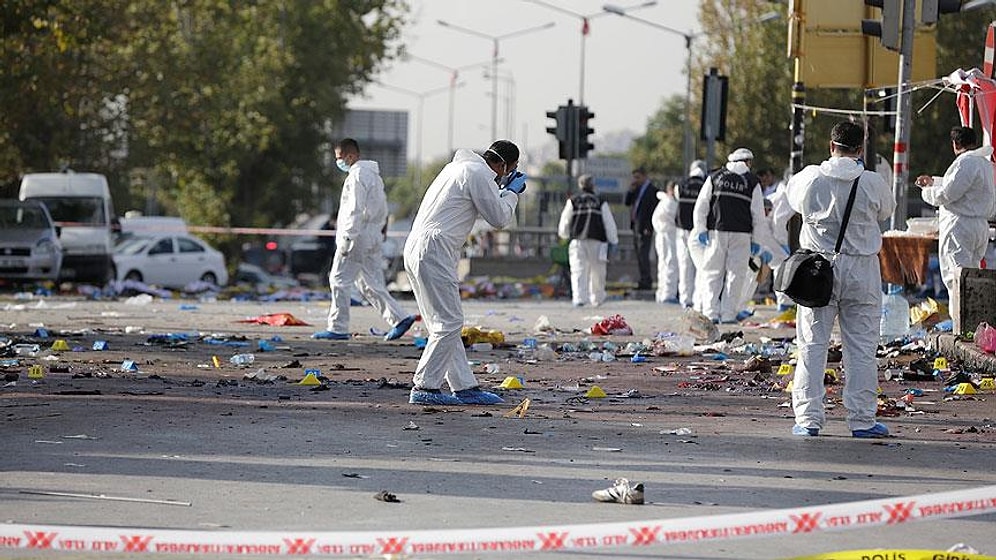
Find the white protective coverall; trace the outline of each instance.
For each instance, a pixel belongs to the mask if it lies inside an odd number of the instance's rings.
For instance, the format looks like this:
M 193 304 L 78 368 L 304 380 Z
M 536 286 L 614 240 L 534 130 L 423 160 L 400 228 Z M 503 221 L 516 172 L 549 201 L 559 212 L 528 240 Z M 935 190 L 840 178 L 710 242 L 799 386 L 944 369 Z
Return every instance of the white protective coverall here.
M 977 325 L 961 325 L 960 314 L 960 277 L 962 268 L 979 268 L 987 249 L 989 233 L 988 219 L 996 213 L 996 190 L 993 166 L 989 159 L 993 152 L 993 146 L 984 146 L 976 149 L 965 151 L 958 155 L 942 177 L 935 177 L 931 186 L 923 188 L 921 195 L 924 201 L 939 208 L 939 256 L 941 275 L 949 294 L 949 307 L 955 333 L 961 333 L 965 328 L 974 329 Z
M 495 181 L 496 174 L 479 155 L 470 150 L 460 149 L 429 186 L 422 200 L 404 249 L 404 262 L 423 321 L 428 332 L 428 342 L 416 368 L 413 381 L 416 389 L 440 390 L 444 379 L 453 392 L 479 386 L 469 365 L 461 337 L 464 321 L 457 271 L 461 251 L 479 215 L 495 228 L 505 227 L 513 221 L 518 198 L 514 192 L 499 189 Z
M 746 303 L 745 293 L 754 273 L 749 269 L 750 245 L 752 240 L 772 252 L 773 259 L 770 266 L 777 266 L 786 256 L 772 236 L 770 223 L 765 216 L 763 196 L 759 183 L 753 184 L 750 205 L 752 233 L 708 230 L 707 226 L 713 197 L 712 176 L 710 176 L 702 187 L 694 208 L 694 227 L 689 237 L 688 246 L 696 263 L 696 298 L 702 307 L 700 311 L 714 321 L 733 322 Z M 749 173 L 749 166 L 743 161 L 731 161 L 725 164 L 727 170 L 742 175 Z M 703 248 L 698 239 L 699 233 L 707 231 L 709 235 L 709 243 Z
M 679 281 L 679 274 L 677 239 L 677 227 L 676 218 L 678 210 L 678 201 L 674 196 L 664 191 L 658 191 L 657 196 L 659 201 L 652 216 L 652 223 L 655 233 L 655 247 L 657 258 L 657 287 L 655 298 L 658 303 L 673 302 L 677 300 Z
M 372 305 L 389 325 L 394 326 L 408 315 L 386 289 L 384 274 L 384 261 L 382 252 L 383 228 L 387 222 L 388 210 L 384 186 L 377 161 L 359 160 L 350 167 L 343 185 L 336 224 L 336 249 L 329 275 L 331 301 L 328 319 L 328 330 L 337 333 L 349 333 L 351 292 L 354 283 L 364 299 Z
M 832 256 L 853 180 L 860 175 L 855 200 L 840 252 L 834 263 L 834 287 L 830 304 L 820 308 L 799 307 L 797 318 L 798 363 L 794 374 L 792 398 L 796 424 L 804 428 L 822 428 L 826 422 L 824 406 L 824 378 L 829 342 L 835 318 L 839 321 L 843 348 L 843 367 L 845 374 L 843 397 L 848 428 L 853 431 L 869 429 L 876 424 L 877 396 L 877 369 L 876 352 L 878 343 L 882 300 L 880 267 L 878 257 L 881 244 L 880 222 L 892 215 L 895 205 L 891 190 L 879 173 L 867 171 L 854 158 L 832 157 L 818 166 L 812 164 L 791 178 L 787 192 L 789 205 L 804 218 L 799 241 L 801 248 L 824 253 L 828 258 Z
M 571 227 L 574 210 L 572 202 L 569 198 L 560 217 L 558 228 L 558 236 L 562 239 L 569 239 L 568 252 L 571 273 L 572 295 L 572 303 L 577 306 L 588 304 L 595 306 L 601 305 L 606 297 L 606 277 L 608 257 L 608 245 L 618 245 L 618 230 L 608 202 L 602 201 L 600 213 L 607 241 L 587 238 L 571 238 Z
M 689 242 L 691 230 L 679 227 L 676 231 L 676 248 L 678 267 L 678 296 L 680 304 L 684 307 L 692 307 L 701 312 L 703 306 L 700 301 L 700 292 L 695 290 L 696 274 L 696 266 L 690 253 Z M 705 162 L 701 160 L 695 160 L 690 167 L 689 177 L 699 177 L 705 180 L 707 173 Z M 676 191 L 675 195 L 679 202 L 679 212 L 681 204 L 680 200 L 686 197 L 682 190 L 682 182 L 675 186 Z

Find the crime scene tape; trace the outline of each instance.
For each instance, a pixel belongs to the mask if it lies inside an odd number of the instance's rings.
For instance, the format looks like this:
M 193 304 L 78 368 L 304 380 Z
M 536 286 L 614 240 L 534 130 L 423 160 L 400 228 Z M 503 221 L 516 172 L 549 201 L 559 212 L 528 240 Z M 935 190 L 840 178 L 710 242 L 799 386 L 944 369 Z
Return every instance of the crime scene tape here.
M 794 558 L 788 560 L 995 560 L 996 556 L 983 555 L 974 553 L 930 550 L 886 549 L 860 550 L 845 551 Z
M 478 553 L 523 553 L 695 543 L 758 537 L 792 536 L 879 526 L 892 526 L 919 521 L 996 513 L 996 485 L 957 491 L 798 508 L 673 519 L 551 526 L 403 531 L 324 532 L 276 531 L 243 532 L 14 524 L 0 524 L 0 549 L 17 549 L 95 552 L 262 556 L 318 556 L 397 555 L 407 556 Z M 932 560 L 961 560 L 959 553 L 945 553 L 952 556 L 933 556 Z M 871 556 L 875 560 L 905 560 L 901 558 Z M 847 556 L 826 556 L 830 558 L 852 558 Z

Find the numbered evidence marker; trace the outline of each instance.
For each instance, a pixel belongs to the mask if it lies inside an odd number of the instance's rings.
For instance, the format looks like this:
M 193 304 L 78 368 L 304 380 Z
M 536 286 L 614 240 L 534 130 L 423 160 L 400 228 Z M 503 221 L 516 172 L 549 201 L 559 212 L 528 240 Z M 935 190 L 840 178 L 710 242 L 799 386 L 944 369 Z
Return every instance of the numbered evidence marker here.
M 44 373 L 43 369 L 41 365 L 31 365 L 28 370 L 28 379 L 41 379 L 44 377 Z
M 793 374 L 793 368 L 791 365 L 786 363 L 787 364 L 781 364 L 778 369 L 777 375 L 781 376 Z
M 938 357 L 934 360 L 933 369 L 940 370 L 945 370 L 949 369 L 947 359 L 944 357 Z

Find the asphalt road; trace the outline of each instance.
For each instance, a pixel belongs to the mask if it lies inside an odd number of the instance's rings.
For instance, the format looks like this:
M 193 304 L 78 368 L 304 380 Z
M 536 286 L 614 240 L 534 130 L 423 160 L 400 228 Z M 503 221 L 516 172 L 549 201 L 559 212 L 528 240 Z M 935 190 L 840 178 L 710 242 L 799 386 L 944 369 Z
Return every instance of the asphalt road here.
M 996 411 L 991 393 L 946 401 L 938 383 L 902 384 L 881 379 L 884 394 L 900 396 L 911 385 L 928 391 L 914 403 L 918 412 L 884 419 L 897 437 L 876 441 L 850 439 L 837 406 L 822 437 L 791 437 L 791 410 L 779 376 L 737 372 L 746 355 L 732 355 L 726 364 L 701 357 L 593 362 L 582 354 L 556 361 L 522 362 L 514 348 L 470 353 L 483 384 L 493 387 L 509 375 L 523 378 L 525 389 L 505 392 L 507 404 L 489 407 L 425 408 L 406 404 L 411 373 L 419 354 L 410 336 L 390 344 L 366 331 L 386 328 L 370 308 L 353 308 L 352 342 L 311 341 L 309 334 L 323 327 L 327 304 L 320 302 L 237 303 L 157 300 L 145 305 L 63 298 L 23 301 L 1 298 L 3 335 L 20 342 L 38 342 L 44 351 L 3 370 L 20 378 L 0 392 L 4 434 L 0 441 L 0 520 L 6 523 L 211 531 L 390 531 L 467 529 L 471 535 L 495 528 L 643 521 L 750 513 L 760 518 L 773 510 L 996 486 Z M 540 553 L 464 554 L 461 558 L 546 556 L 580 558 L 768 559 L 869 548 L 944 550 L 960 542 L 996 556 L 994 513 L 947 520 L 930 520 L 839 531 Z M 535 335 L 539 342 L 578 342 L 597 316 L 620 313 L 633 328 L 635 336 L 608 338 L 621 345 L 682 327 L 679 308 L 638 301 L 609 302 L 600 309 L 572 308 L 566 301 L 466 301 L 468 323 L 502 330 L 511 344 Z M 590 495 L 619 476 L 646 484 L 645 506 L 595 503 Z M 236 322 L 269 313 L 288 313 L 312 325 L 279 327 Z M 789 330 L 738 326 L 749 341 L 792 334 Z M 6 548 L 0 557 L 61 557 L 68 553 Z M 309 367 L 328 380 L 319 390 L 297 384 Z M 253 351 L 256 361 L 246 368 L 229 365 L 228 357 L 242 351 Z M 187 333 L 187 342 L 149 343 L 151 335 Z M 559 332 L 536 336 L 532 326 L 544 315 Z M 503 417 L 527 396 L 531 404 L 523 418 Z M 247 373 L 285 376 L 269 384 L 243 378 Z M 606 391 L 608 399 L 580 399 L 594 384 Z M 55 338 L 83 351 L 47 352 Z M 205 343 L 207 333 L 235 345 L 243 335 L 248 347 Z M 28 380 L 27 367 L 43 365 L 44 379 Z M 275 351 L 258 352 L 255 345 L 276 336 Z M 374 499 L 382 489 L 398 496 L 399 504 Z M 38 326 L 50 330 L 50 339 L 30 339 Z M 89 350 L 97 339 L 108 343 L 106 352 Z M 135 361 L 138 372 L 121 371 L 124 360 Z M 74 557 L 101 557 L 94 552 L 77 552 Z M 761 322 L 775 313 L 761 308 Z

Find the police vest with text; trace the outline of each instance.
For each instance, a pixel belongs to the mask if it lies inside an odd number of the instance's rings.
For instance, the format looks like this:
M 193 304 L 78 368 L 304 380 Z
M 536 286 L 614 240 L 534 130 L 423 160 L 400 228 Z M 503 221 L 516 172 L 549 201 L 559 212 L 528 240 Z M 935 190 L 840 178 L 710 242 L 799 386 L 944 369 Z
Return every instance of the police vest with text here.
M 695 176 L 688 176 L 680 184 L 678 188 L 678 201 L 679 207 L 676 219 L 677 226 L 681 229 L 688 231 L 693 230 L 693 214 L 694 206 L 705 180 L 703 177 Z
M 751 206 L 753 190 L 758 184 L 756 177 L 751 173 L 741 175 L 730 171 L 725 168 L 712 175 L 712 195 L 707 224 L 708 230 L 748 233 L 752 233 L 752 217 Z
M 571 222 L 571 239 L 592 239 L 606 242 L 607 238 L 601 212 L 602 200 L 596 195 L 590 193 L 582 192 L 572 197 L 571 201 L 573 210 Z

